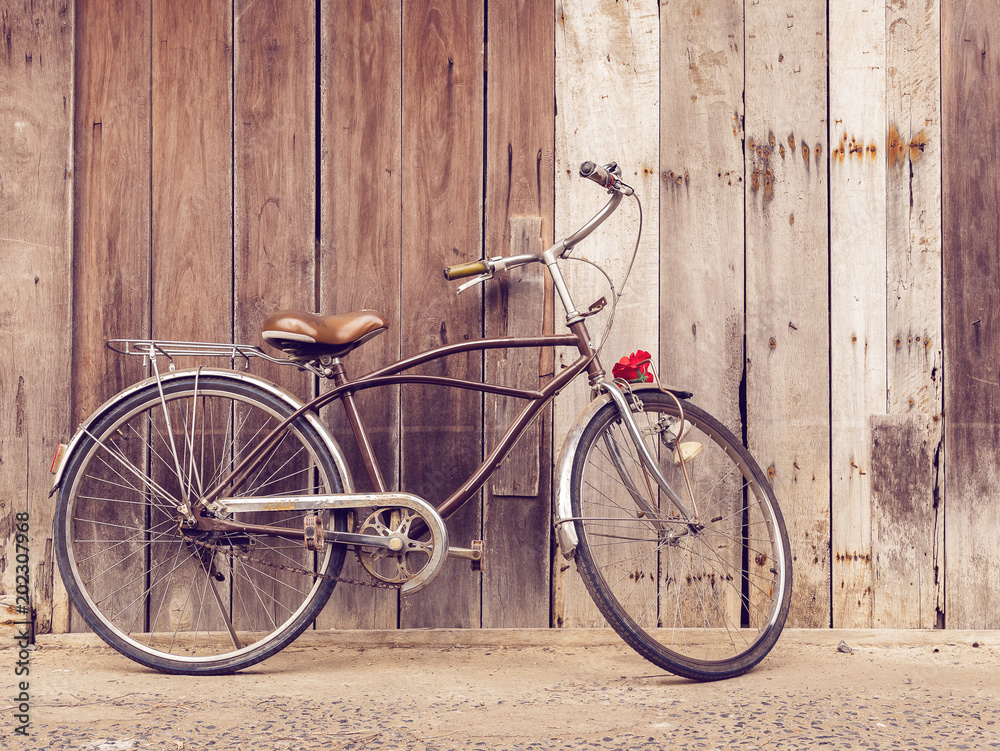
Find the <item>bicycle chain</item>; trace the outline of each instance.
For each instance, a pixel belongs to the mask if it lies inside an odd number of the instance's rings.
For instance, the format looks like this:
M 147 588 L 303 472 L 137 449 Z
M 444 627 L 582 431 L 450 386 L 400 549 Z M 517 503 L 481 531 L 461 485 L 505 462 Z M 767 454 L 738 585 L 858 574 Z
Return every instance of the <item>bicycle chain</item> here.
M 283 564 L 271 563 L 238 551 L 232 548 L 205 542 L 189 537 L 184 537 L 185 541 L 202 548 L 221 552 L 226 555 L 286 571 L 329 580 L 339 583 L 382 589 L 397 590 L 401 589 L 405 584 L 395 584 L 386 582 L 368 581 L 359 580 L 325 574 Z

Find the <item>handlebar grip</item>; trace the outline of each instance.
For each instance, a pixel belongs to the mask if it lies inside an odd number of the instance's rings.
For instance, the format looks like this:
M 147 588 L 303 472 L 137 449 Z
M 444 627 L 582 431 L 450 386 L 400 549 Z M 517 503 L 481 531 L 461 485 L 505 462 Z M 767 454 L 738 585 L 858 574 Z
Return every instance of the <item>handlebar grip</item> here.
M 447 267 L 444 270 L 444 275 L 446 279 L 450 281 L 475 275 L 488 273 L 489 269 L 483 260 L 473 262 L 465 263 Z
M 615 177 L 606 169 L 590 161 L 585 161 L 580 168 L 580 176 L 593 181 L 606 188 L 613 187 Z

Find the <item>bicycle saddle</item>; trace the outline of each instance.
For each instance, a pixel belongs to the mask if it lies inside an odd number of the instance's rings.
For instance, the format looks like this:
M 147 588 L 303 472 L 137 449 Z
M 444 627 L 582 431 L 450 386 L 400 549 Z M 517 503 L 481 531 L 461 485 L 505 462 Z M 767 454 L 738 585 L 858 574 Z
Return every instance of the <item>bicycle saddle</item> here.
M 273 313 L 262 325 L 262 337 L 266 343 L 282 351 L 293 360 L 312 360 L 324 356 L 341 357 L 387 329 L 387 322 L 381 314 L 373 311 L 359 311 L 337 316 L 323 316 L 300 310 L 284 310 Z

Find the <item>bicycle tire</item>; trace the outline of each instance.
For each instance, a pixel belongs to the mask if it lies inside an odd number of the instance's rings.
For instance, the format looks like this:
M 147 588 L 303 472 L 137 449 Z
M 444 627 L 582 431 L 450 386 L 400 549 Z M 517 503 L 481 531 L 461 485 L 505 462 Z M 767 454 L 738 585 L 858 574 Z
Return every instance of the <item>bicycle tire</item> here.
M 769 482 L 746 448 L 725 426 L 700 408 L 660 392 L 638 391 L 643 411 L 633 413 L 647 447 L 670 485 L 697 516 L 698 528 L 679 523 L 680 515 L 641 465 L 636 447 L 626 433 L 617 406 L 612 402 L 600 409 L 585 427 L 572 463 L 571 504 L 579 541 L 575 559 L 587 590 L 612 628 L 642 656 L 667 671 L 695 680 L 715 680 L 735 677 L 757 665 L 774 646 L 784 625 L 790 603 L 792 579 L 790 546 L 783 518 Z M 681 428 L 680 407 L 687 427 Z M 678 465 L 681 452 L 688 460 Z M 683 476 L 686 469 L 691 490 Z
M 162 672 L 191 675 L 224 674 L 247 668 L 277 653 L 311 624 L 331 595 L 335 581 L 285 571 L 238 557 L 238 553 L 270 563 L 282 563 L 338 576 L 344 561 L 344 546 L 328 545 L 321 554 L 306 551 L 302 542 L 252 535 L 201 536 L 201 540 L 224 548 L 223 553 L 192 544 L 179 526 L 176 505 L 184 494 L 196 496 L 233 467 L 241 454 L 292 413 L 292 406 L 263 388 L 235 377 L 193 374 L 163 381 L 145 387 L 114 405 L 92 423 L 69 459 L 61 486 L 54 525 L 57 558 L 70 598 L 89 627 L 112 647 L 134 661 Z M 327 444 L 304 416 L 293 421 L 277 445 L 240 486 L 240 496 L 271 496 L 342 492 L 344 484 Z M 259 524 L 303 527 L 304 510 L 229 514 Z M 322 511 L 328 529 L 346 530 L 346 511 Z

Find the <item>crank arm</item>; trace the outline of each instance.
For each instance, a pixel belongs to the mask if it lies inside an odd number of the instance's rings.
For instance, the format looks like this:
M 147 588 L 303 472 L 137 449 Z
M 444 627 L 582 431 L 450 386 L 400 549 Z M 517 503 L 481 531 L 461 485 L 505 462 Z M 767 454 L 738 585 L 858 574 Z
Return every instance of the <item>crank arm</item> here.
M 449 547 L 447 552 L 448 558 L 453 558 L 464 559 L 474 561 L 481 561 L 483 557 L 483 551 L 481 547 L 467 548 Z

